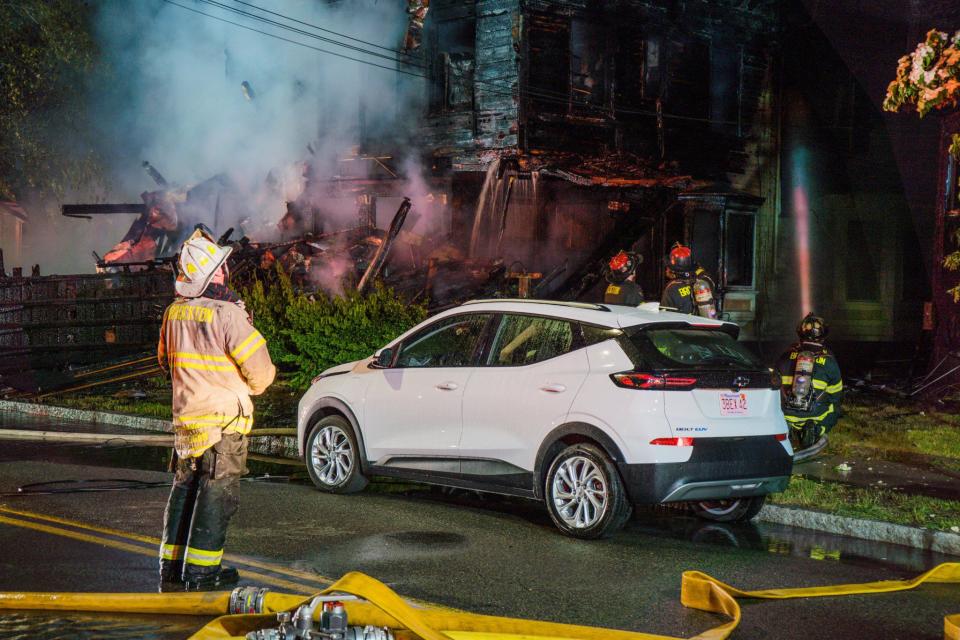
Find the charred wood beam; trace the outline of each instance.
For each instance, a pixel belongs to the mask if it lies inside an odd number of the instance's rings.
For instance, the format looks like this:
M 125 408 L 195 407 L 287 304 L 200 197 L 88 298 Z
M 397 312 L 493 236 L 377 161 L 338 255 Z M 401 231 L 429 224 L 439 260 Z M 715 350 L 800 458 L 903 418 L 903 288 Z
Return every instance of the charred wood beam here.
M 388 257 L 389 251 L 400 231 L 411 208 L 411 202 L 409 198 L 404 198 L 393 219 L 387 234 L 378 248 L 372 260 L 357 287 L 357 292 L 364 293 L 379 274 Z
M 62 205 L 61 212 L 63 216 L 72 217 L 86 217 L 93 215 L 132 214 L 144 215 L 147 212 L 146 205 L 142 203 L 124 203 L 122 204 L 74 204 Z

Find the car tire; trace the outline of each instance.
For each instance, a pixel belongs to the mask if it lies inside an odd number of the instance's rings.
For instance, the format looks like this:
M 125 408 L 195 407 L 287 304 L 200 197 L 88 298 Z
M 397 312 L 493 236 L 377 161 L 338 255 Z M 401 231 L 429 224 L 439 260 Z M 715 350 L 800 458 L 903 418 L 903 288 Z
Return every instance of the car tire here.
M 547 509 L 555 525 L 564 533 L 575 538 L 594 539 L 607 536 L 622 528 L 630 516 L 632 509 L 618 472 L 613 463 L 603 450 L 589 443 L 581 443 L 566 447 L 552 460 L 545 478 L 544 493 Z
M 694 513 L 700 518 L 716 522 L 745 522 L 754 518 L 764 505 L 766 495 L 724 500 L 704 501 L 691 503 Z
M 331 415 L 323 418 L 312 428 L 306 441 L 304 458 L 309 476 L 318 489 L 326 492 L 343 494 L 359 492 L 367 486 L 368 480 L 361 472 L 359 448 L 351 424 L 340 415 Z

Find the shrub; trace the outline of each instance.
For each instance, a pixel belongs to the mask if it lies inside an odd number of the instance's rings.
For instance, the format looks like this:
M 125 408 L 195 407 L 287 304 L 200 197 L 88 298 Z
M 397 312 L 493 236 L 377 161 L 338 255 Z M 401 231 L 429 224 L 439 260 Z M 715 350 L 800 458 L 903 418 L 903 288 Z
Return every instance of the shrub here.
M 304 389 L 312 378 L 327 368 L 366 357 L 407 329 L 426 318 L 426 306 L 409 303 L 392 291 L 378 284 L 370 293 L 362 295 L 350 290 L 341 296 L 330 296 L 320 292 L 309 295 L 295 292 L 289 278 L 279 271 L 277 281 L 267 286 L 258 281 L 244 293 L 248 307 L 254 315 L 255 324 L 267 339 L 271 356 L 279 365 L 287 365 L 292 375 L 291 384 Z

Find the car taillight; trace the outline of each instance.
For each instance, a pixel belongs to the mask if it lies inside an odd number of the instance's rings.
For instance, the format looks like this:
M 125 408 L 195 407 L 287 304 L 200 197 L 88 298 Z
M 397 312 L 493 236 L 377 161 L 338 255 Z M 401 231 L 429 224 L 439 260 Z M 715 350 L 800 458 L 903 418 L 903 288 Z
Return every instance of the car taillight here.
M 682 377 L 636 372 L 623 372 L 610 375 L 615 385 L 625 388 L 644 390 L 683 390 L 695 388 L 698 378 L 690 377 Z
M 694 445 L 694 438 L 690 437 L 674 437 L 670 438 L 657 438 L 650 441 L 650 445 L 678 446 L 681 446 L 685 447 Z
M 788 434 L 786 433 L 782 433 L 780 434 L 776 434 L 775 436 L 776 440 L 781 442 L 787 440 Z

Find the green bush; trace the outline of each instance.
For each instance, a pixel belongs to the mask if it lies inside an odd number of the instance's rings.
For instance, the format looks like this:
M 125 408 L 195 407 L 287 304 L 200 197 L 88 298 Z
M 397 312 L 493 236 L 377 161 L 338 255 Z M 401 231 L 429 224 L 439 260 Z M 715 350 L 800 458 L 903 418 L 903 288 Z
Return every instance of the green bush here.
M 292 347 L 284 332 L 289 326 L 286 317 L 287 311 L 298 297 L 288 276 L 280 269 L 278 264 L 273 282 L 267 284 L 261 280 L 257 280 L 248 288 L 240 292 L 257 328 L 267 340 L 268 350 L 274 363 L 282 363 Z
M 247 306 L 253 314 L 256 326 L 267 339 L 271 356 L 279 365 L 290 367 L 292 385 L 302 388 L 308 386 L 312 378 L 327 368 L 366 357 L 407 329 L 426 318 L 426 306 L 408 303 L 391 290 L 378 284 L 370 293 L 362 295 L 350 290 L 342 296 L 328 296 L 320 292 L 308 295 L 295 292 L 288 277 L 279 271 L 277 281 L 266 287 L 258 281 L 244 293 Z

